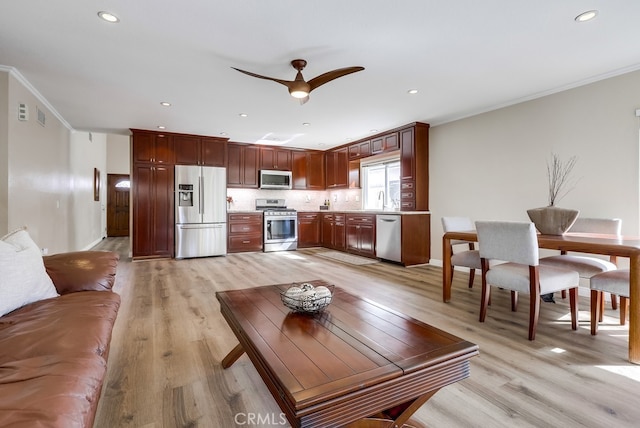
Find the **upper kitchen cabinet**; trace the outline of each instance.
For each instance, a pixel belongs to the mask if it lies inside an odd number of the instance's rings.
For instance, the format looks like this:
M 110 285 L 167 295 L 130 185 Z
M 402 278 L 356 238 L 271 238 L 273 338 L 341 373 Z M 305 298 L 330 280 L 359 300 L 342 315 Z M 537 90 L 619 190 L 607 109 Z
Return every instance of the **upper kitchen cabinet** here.
M 292 158 L 292 167 L 293 189 L 303 190 L 307 189 L 316 190 L 325 190 L 325 154 L 321 151 L 298 151 L 294 150 L 291 152 Z
M 260 169 L 271 170 L 275 170 L 292 171 L 292 155 L 291 150 L 275 147 L 260 146 Z
M 397 131 L 389 134 L 376 137 L 371 140 L 371 154 L 378 154 L 396 150 L 400 148 L 400 146 Z
M 349 159 L 350 161 L 362 158 L 362 157 L 366 157 L 371 155 L 371 141 L 367 140 L 366 141 L 358 142 L 350 145 L 348 150 L 349 154 Z
M 174 162 L 174 154 L 173 137 L 171 134 L 167 134 L 150 131 L 132 129 L 132 162 L 152 163 L 157 164 L 168 164 L 172 165 Z
M 225 167 L 227 160 L 227 140 L 222 138 L 193 136 L 189 135 L 174 135 L 175 163 L 181 165 L 195 165 L 210 166 Z
M 348 147 L 344 147 L 339 149 L 333 150 L 326 152 L 326 188 L 336 189 L 337 188 L 348 188 L 349 172 Z
M 429 181 L 428 167 L 429 159 L 428 151 L 429 141 L 429 125 L 422 123 L 415 123 L 410 126 L 399 131 L 400 142 L 401 182 L 401 198 L 400 203 L 402 211 L 428 211 Z
M 228 160 L 227 165 L 227 183 L 228 187 L 245 188 L 258 188 L 258 176 L 259 146 L 248 144 L 229 142 L 227 145 Z

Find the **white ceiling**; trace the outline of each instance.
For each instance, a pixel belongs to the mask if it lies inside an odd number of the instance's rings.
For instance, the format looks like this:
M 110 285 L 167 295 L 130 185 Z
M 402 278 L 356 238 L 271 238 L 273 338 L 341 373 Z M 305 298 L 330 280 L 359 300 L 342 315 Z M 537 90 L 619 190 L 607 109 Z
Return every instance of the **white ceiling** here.
M 70 0 L 3 1 L 0 7 L 0 65 L 14 67 L 75 130 L 127 134 L 129 128 L 154 129 L 163 124 L 167 131 L 229 137 L 231 141 L 285 140 L 293 138 L 287 146 L 324 149 L 414 121 L 439 124 L 630 71 L 640 69 L 640 1 L 636 0 L 275 0 L 189 0 L 184 2 L 164 0 L 124 0 L 102 1 Z M 338 67 L 363 66 L 366 70 L 332 81 L 312 92 L 308 103 L 300 105 L 281 84 L 240 74 L 233 67 L 290 81 L 296 76 L 289 62 L 297 57 L 309 61 L 303 73 L 306 80 Z M 600 11 L 596 20 L 579 24 L 573 20 L 579 13 L 592 9 Z M 121 18 L 119 24 L 108 24 L 97 17 L 99 10 L 108 10 Z M 160 101 L 172 102 L 172 107 L 161 107 Z M 406 94 L 413 87 L 420 91 L 415 95 Z

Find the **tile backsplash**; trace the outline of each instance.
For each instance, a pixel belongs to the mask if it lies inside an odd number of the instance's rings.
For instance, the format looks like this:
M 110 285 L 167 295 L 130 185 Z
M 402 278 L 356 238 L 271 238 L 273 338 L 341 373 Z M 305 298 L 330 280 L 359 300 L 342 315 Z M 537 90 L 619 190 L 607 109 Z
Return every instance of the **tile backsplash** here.
M 330 210 L 357 210 L 362 209 L 362 193 L 361 189 L 349 189 L 318 191 L 308 190 L 274 190 L 227 188 L 227 196 L 233 197 L 233 202 L 228 205 L 230 211 L 250 211 L 255 210 L 255 200 L 259 198 L 264 199 L 285 199 L 287 207 L 295 209 L 299 211 L 318 211 L 320 205 L 323 205 L 326 199 L 330 199 Z

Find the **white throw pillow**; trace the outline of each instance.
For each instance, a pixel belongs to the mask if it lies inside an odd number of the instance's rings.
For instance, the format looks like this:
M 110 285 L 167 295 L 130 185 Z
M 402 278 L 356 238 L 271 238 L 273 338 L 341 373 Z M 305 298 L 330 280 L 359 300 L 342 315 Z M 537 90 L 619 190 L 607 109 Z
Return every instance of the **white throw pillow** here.
M 33 302 L 44 299 L 59 296 L 51 279 L 46 272 L 40 250 L 25 229 L 20 229 L 6 235 L 0 239 L 0 316 Z

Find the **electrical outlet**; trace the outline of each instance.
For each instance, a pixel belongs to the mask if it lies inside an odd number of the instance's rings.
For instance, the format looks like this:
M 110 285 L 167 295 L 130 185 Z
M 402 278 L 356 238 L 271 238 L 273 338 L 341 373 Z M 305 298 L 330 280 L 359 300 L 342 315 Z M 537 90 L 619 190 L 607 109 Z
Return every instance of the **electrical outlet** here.
M 336 194 L 334 195 L 333 196 L 333 201 L 336 202 L 338 201 L 338 195 Z
M 360 198 L 357 194 L 355 197 L 355 201 L 358 202 L 360 201 Z

